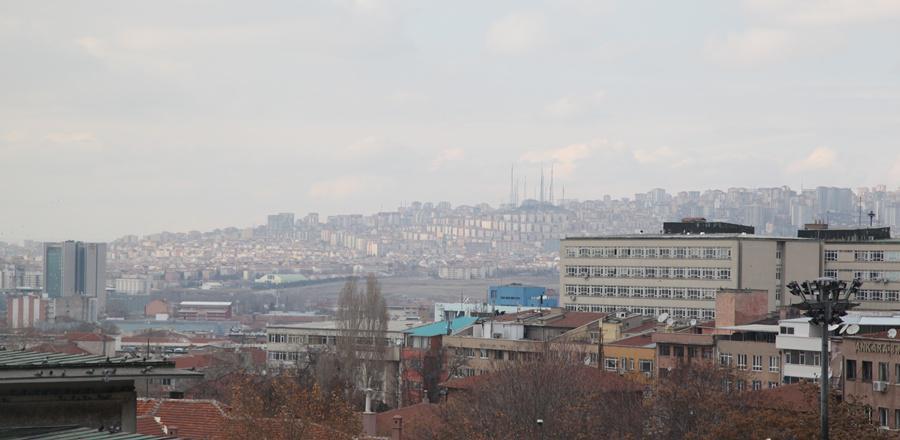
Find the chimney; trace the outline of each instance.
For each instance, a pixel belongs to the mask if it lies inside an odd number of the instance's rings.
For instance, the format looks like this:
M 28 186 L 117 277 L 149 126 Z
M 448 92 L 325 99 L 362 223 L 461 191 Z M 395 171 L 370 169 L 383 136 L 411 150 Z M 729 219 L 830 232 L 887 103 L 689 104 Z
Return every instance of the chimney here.
M 374 437 L 377 432 L 377 424 L 376 413 L 371 411 L 371 406 L 372 394 L 375 392 L 371 389 L 367 389 L 366 393 L 365 410 L 362 415 L 363 433 L 369 437 Z
M 402 428 L 403 420 L 401 416 L 394 416 L 392 420 L 393 422 L 391 440 L 402 440 Z

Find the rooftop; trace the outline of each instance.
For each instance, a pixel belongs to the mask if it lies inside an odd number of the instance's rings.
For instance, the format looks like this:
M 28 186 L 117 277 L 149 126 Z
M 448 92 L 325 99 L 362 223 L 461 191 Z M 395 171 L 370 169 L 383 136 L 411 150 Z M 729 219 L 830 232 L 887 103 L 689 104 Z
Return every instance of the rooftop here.
M 315 322 L 293 323 L 268 325 L 266 329 L 300 329 L 323 330 L 338 330 L 337 321 L 319 321 Z M 423 323 L 420 322 L 400 320 L 388 320 L 388 332 L 403 332 Z
M 139 434 L 158 435 L 160 431 L 167 432 L 173 428 L 177 428 L 177 436 L 185 438 L 206 439 L 224 438 L 225 421 L 227 416 L 222 404 L 215 400 L 173 399 L 150 399 L 140 398 L 138 402 L 137 414 L 139 422 Z
M 563 238 L 562 241 L 580 240 L 767 240 L 790 241 L 810 241 L 810 239 L 793 237 L 766 236 L 762 236 L 747 234 L 727 233 L 703 234 L 625 234 L 598 236 L 568 236 Z
M 440 321 L 424 325 L 403 331 L 410 336 L 425 337 L 430 337 L 447 334 L 448 322 L 446 321 Z M 451 334 L 459 331 L 474 324 L 479 319 L 476 317 L 456 317 L 449 324 Z
M 170 439 L 174 437 L 164 437 L 121 432 L 111 433 L 107 431 L 99 431 L 95 428 L 78 427 L 70 426 L 64 426 L 60 427 L 24 428 L 16 428 L 0 431 L 0 438 L 11 440 L 125 440 L 151 440 Z

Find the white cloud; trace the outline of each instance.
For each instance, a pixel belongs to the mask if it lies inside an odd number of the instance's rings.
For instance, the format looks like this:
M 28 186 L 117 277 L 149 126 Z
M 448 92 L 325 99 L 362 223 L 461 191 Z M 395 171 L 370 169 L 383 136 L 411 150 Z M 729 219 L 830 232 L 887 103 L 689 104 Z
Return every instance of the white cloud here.
M 818 147 L 812 151 L 809 155 L 788 165 L 787 172 L 798 172 L 827 169 L 834 167 L 837 161 L 837 151 L 826 147 Z
M 320 199 L 324 198 L 335 199 L 341 199 L 351 197 L 367 191 L 371 191 L 380 187 L 380 182 L 376 179 L 370 177 L 356 176 L 342 176 L 335 178 L 316 182 L 311 185 L 308 191 L 309 196 Z
M 559 148 L 542 150 L 531 151 L 527 152 L 520 157 L 522 161 L 533 163 L 552 164 L 556 165 L 555 172 L 560 176 L 570 176 L 574 171 L 578 163 L 588 158 L 597 147 L 602 146 L 609 146 L 608 142 L 604 140 L 598 140 L 590 143 L 584 143 L 574 144 Z
M 55 143 L 65 144 L 80 143 L 95 143 L 97 140 L 96 136 L 90 132 L 53 132 L 45 136 L 45 140 Z
M 432 160 L 430 167 L 431 171 L 435 171 L 441 168 L 445 163 L 453 161 L 458 161 L 464 159 L 465 155 L 465 151 L 459 148 L 451 148 L 449 149 L 442 150 L 436 158 Z
M 900 2 L 893 0 L 745 0 L 744 4 L 747 10 L 757 14 L 760 20 L 772 21 L 794 26 L 806 26 L 825 27 L 839 25 L 845 25 L 891 19 L 900 16 Z
M 343 156 L 369 156 L 381 153 L 383 153 L 391 148 L 390 143 L 384 138 L 376 136 L 369 136 L 350 145 L 345 148 L 342 153 Z
M 707 41 L 705 49 L 706 55 L 713 60 L 726 65 L 741 66 L 752 66 L 781 59 L 788 55 L 794 48 L 795 41 L 790 33 L 784 30 L 768 28 L 753 28 L 741 33 L 730 33 L 723 38 L 713 38 Z
M 544 113 L 549 116 L 556 119 L 569 119 L 581 115 L 590 110 L 605 98 L 606 94 L 605 91 L 599 91 L 591 95 L 583 96 L 565 96 L 558 99 L 545 106 Z
M 548 33 L 544 17 L 540 13 L 527 13 L 512 14 L 495 21 L 489 28 L 486 38 L 486 45 L 489 50 L 496 53 L 511 55 L 520 55 L 542 47 L 547 44 Z
M 638 149 L 633 152 L 633 156 L 636 161 L 642 164 L 656 163 L 669 160 L 675 157 L 677 153 L 672 148 L 667 146 L 663 146 L 652 150 Z
M 78 38 L 74 43 L 90 55 L 97 58 L 105 58 L 108 53 L 107 45 L 101 40 L 95 37 L 89 36 Z

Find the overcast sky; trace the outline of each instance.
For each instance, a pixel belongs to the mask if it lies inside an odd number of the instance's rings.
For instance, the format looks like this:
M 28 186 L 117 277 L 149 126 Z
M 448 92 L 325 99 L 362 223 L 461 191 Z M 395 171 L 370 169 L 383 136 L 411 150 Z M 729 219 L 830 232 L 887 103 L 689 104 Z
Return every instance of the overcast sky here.
M 629 195 L 661 186 L 671 190 L 792 185 L 900 186 L 900 0 L 600 1 L 447 1 L 313 0 L 276 2 L 203 0 L 130 2 L 0 0 L 0 240 L 43 239 L 109 240 L 122 235 L 261 224 L 269 212 L 368 213 L 416 200 L 495 204 L 508 200 L 510 165 L 515 162 L 534 189 L 540 165 L 554 164 L 557 188 L 566 187 L 566 197 L 585 199 Z

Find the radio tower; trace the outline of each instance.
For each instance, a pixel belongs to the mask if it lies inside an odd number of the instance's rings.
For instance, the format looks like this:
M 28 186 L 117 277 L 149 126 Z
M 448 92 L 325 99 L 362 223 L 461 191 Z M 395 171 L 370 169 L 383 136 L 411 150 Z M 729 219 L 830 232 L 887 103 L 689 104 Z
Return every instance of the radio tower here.
M 554 166 L 555 165 L 551 164 L 550 176 L 549 195 L 549 201 L 551 205 L 554 205 Z
M 539 200 L 541 204 L 543 204 L 545 200 L 544 174 L 544 171 L 543 164 L 541 164 L 540 183 L 540 193 Z

